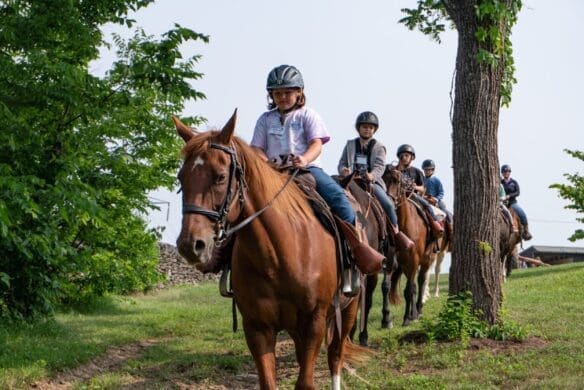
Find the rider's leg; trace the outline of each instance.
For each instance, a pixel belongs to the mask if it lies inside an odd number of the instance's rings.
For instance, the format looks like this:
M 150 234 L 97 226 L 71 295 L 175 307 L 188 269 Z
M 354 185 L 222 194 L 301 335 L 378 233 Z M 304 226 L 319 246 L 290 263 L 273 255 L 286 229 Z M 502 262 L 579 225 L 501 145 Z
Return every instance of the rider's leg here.
M 520 220 L 523 227 L 523 229 L 522 238 L 527 241 L 527 240 L 531 240 L 532 236 L 529 231 L 528 226 L 528 222 L 526 214 L 523 209 L 519 206 L 517 202 L 514 203 L 509 206 L 518 214 Z
M 443 200 L 439 200 L 438 202 L 438 206 L 446 215 L 447 223 L 452 224 L 453 222 L 453 217 L 452 213 L 448 210 L 446 205 L 444 201 Z
M 432 232 L 437 238 L 443 235 L 443 228 L 437 221 L 436 215 L 435 215 L 429 202 L 421 196 L 417 194 L 414 194 L 415 199 L 424 206 L 426 213 L 430 216 L 429 221 Z
M 414 244 L 403 232 L 399 231 L 397 216 L 394 203 L 392 199 L 388 196 L 382 187 L 378 184 L 373 184 L 373 189 L 375 196 L 388 216 L 390 220 L 393 229 L 392 233 L 395 238 L 396 246 L 400 249 L 406 249 L 411 248 Z
M 308 168 L 316 181 L 316 190 L 323 198 L 335 214 L 346 223 L 344 226 L 352 231 L 348 231 L 350 237 L 346 237 L 351 249 L 357 265 L 364 270 L 366 265 L 370 265 L 373 269 L 372 263 L 380 265 L 385 257 L 366 243 L 359 242 L 355 229 L 355 213 L 344 191 L 338 183 L 337 183 L 327 174 L 321 168 L 313 167 Z

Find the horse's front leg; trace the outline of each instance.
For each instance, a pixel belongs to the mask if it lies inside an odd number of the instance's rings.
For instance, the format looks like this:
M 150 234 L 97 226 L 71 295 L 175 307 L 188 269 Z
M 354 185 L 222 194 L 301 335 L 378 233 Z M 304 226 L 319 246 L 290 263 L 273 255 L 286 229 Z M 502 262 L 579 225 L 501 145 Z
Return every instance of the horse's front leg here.
M 430 269 L 425 267 L 421 267 L 420 271 L 418 273 L 418 286 L 425 286 L 419 291 L 418 295 L 417 304 L 416 302 L 417 315 L 415 319 L 422 315 L 423 306 L 426 300 L 425 297 L 428 292 L 429 288 L 428 284 L 429 274 Z
M 381 328 L 392 328 L 393 324 L 390 311 L 389 299 L 389 295 L 391 284 L 391 274 L 393 271 L 392 269 L 390 273 L 387 269 L 384 269 L 383 276 L 382 287 L 381 285 L 382 293 L 382 313 Z
M 437 297 L 439 296 L 439 281 L 441 270 L 441 265 L 443 261 L 445 255 L 444 250 L 442 250 L 438 253 L 435 265 L 434 276 L 434 296 Z
M 417 288 L 414 275 L 412 278 L 408 277 L 408 278 L 404 292 L 405 300 L 406 300 L 403 326 L 408 326 L 410 323 L 418 318 L 418 314 L 417 309 L 415 302 Z
M 326 327 L 326 308 L 318 308 L 312 313 L 310 313 L 299 319 L 295 330 L 289 332 L 295 343 L 296 356 L 299 367 L 299 375 L 294 389 L 314 389 L 314 366 L 323 340 Z
M 276 332 L 272 328 L 256 324 L 252 324 L 244 319 L 243 324 L 245 336 L 247 343 L 256 365 L 258 373 L 260 389 L 276 389 L 276 361 L 275 356 Z
M 422 296 L 422 303 L 426 303 L 430 297 L 429 283 L 430 277 L 430 269 L 428 268 L 429 269 L 425 271 L 424 283 L 422 285 L 419 280 L 417 285 L 422 286 L 420 291 Z M 420 279 L 420 275 L 419 274 L 418 279 Z M 419 306 L 418 309 L 419 311 Z
M 335 390 L 341 390 L 341 373 L 345 351 L 346 343 L 350 343 L 348 336 L 349 331 L 354 323 L 356 318 L 358 307 L 357 299 L 354 299 L 343 309 L 342 314 L 341 334 L 339 338 L 338 330 L 334 326 L 332 339 L 328 348 L 328 364 L 331 375 L 332 383 L 331 389 Z M 335 326 L 333 318 L 332 325 Z
M 370 312 L 372 306 L 373 296 L 376 286 L 378 282 L 378 274 L 368 275 L 365 280 L 364 305 L 361 309 L 362 310 L 360 324 L 359 342 L 361 346 L 368 346 L 368 320 Z M 355 324 L 357 323 L 355 320 Z

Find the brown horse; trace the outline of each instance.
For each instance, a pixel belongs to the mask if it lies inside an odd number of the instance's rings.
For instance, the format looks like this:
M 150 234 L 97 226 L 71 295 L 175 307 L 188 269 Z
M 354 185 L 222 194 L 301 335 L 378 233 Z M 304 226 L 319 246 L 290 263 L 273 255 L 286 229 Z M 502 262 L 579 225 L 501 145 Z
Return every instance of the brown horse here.
M 503 214 L 502 208 L 499 213 L 498 220 L 500 231 L 499 245 L 502 269 L 502 274 L 504 278 L 510 276 L 512 269 L 517 263 L 517 247 L 521 242 L 521 224 L 518 215 L 514 210 L 510 208 L 510 214 L 513 221 L 509 221 Z M 513 224 L 518 228 L 514 232 Z
M 374 195 L 368 190 L 368 186 L 373 184 L 365 183 L 359 178 L 347 183 L 340 182 L 350 195 L 349 199 L 357 203 L 353 207 L 356 211 L 357 220 L 363 226 L 367 240 L 370 246 L 377 249 L 380 253 L 384 254 L 387 260 L 383 268 L 383 281 L 382 288 L 385 295 L 389 293 L 389 282 L 391 274 L 395 268 L 394 263 L 395 254 L 393 246 L 389 246 L 388 233 L 389 221 L 378 202 L 373 197 Z M 373 301 L 373 294 L 378 283 L 379 274 L 375 273 L 365 276 L 362 291 L 360 309 L 359 334 L 359 344 L 363 346 L 368 346 L 368 320 Z M 384 300 L 382 327 L 387 328 L 391 326 L 391 319 L 389 316 L 389 311 L 387 299 Z M 357 329 L 357 322 L 351 332 L 352 339 Z M 382 227 L 379 220 L 383 221 L 387 227 Z
M 397 260 L 398 266 L 391 278 L 390 294 L 389 298 L 392 304 L 397 304 L 401 302 L 397 290 L 398 283 L 402 273 L 407 277 L 406 286 L 404 292 L 406 303 L 403 325 L 407 326 L 422 314 L 423 302 L 423 289 L 428 271 L 435 257 L 434 249 L 438 243 L 432 238 L 431 231 L 418 211 L 417 207 L 409 197 L 401 177 L 401 173 L 392 165 L 388 165 L 383 177 L 388 190 L 388 194 L 396 199 L 396 209 L 400 230 L 410 238 L 414 243 L 413 247 L 408 250 L 397 251 Z M 416 275 L 419 287 L 418 289 L 416 283 Z
M 177 119 L 173 117 L 178 133 L 186 143 L 182 151 L 184 163 L 178 175 L 183 195 L 183 212 L 182 229 L 177 243 L 180 253 L 192 264 L 208 262 L 216 245 L 237 230 L 232 255 L 232 286 L 237 306 L 242 316 L 245 337 L 258 371 L 260 389 L 276 389 L 276 363 L 275 350 L 277 333 L 285 329 L 294 341 L 299 371 L 296 388 L 309 389 L 314 388 L 313 380 L 315 361 L 328 328 L 328 363 L 332 378 L 333 389 L 340 389 L 341 383 L 340 375 L 344 357 L 358 357 L 364 350 L 350 343 L 347 336 L 355 320 L 358 301 L 353 299 L 346 305 L 335 306 L 343 308 L 340 322 L 334 322 L 335 302 L 339 300 L 339 274 L 334 239 L 317 219 L 301 190 L 285 175 L 274 170 L 250 147 L 234 134 L 236 116 L 235 112 L 222 130 L 195 134 Z

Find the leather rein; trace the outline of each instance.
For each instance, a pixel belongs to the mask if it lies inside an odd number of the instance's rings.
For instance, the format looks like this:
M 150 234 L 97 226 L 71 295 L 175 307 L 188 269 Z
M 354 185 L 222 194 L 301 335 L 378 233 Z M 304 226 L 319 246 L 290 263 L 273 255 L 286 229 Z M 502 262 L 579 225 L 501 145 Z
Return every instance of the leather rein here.
M 230 173 L 228 181 L 228 187 L 226 195 L 221 207 L 218 211 L 207 209 L 191 203 L 183 203 L 182 214 L 198 214 L 203 215 L 216 222 L 217 238 L 215 242 L 215 246 L 221 246 L 225 240 L 241 229 L 249 224 L 273 204 L 273 203 L 298 174 L 299 169 L 297 168 L 290 174 L 286 182 L 283 186 L 266 205 L 259 210 L 255 212 L 233 227 L 229 226 L 227 219 L 234 201 L 234 192 L 236 192 L 240 203 L 240 208 L 242 211 L 246 200 L 244 192 L 247 188 L 244 176 L 245 171 L 239 163 L 237 159 L 237 153 L 234 147 L 230 147 L 210 142 L 209 147 L 222 151 L 230 156 Z M 238 188 L 234 191 L 233 184 L 236 180 Z

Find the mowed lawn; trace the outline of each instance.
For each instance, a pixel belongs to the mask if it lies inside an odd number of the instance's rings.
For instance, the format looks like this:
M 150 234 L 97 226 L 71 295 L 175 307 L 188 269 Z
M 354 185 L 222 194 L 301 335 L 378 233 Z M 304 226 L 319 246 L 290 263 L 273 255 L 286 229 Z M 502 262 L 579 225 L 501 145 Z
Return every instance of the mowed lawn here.
M 14 326 L 0 325 L 0 389 L 40 388 L 161 388 L 258 388 L 255 367 L 246 346 L 242 330 L 232 333 L 231 300 L 219 297 L 217 283 L 207 282 L 198 286 L 174 287 L 144 295 L 128 297 L 110 297 L 81 312 L 59 313 L 54 320 L 42 323 Z M 381 308 L 381 291 L 377 290 L 369 328 L 373 355 L 367 362 L 343 372 L 345 388 L 397 389 L 426 388 L 550 388 L 575 389 L 584 387 L 584 263 L 515 271 L 504 287 L 504 318 L 511 319 L 527 329 L 529 336 L 524 343 L 475 341 L 468 348 L 456 343 L 399 344 L 398 339 L 406 333 L 422 328 L 419 322 L 407 328 L 402 328 L 403 306 L 392 307 L 395 326 L 392 330 L 380 329 Z M 293 388 L 296 372 L 292 345 L 284 333 L 279 339 L 278 354 L 279 389 Z M 447 275 L 441 275 L 442 297 L 430 299 L 425 308 L 425 319 L 435 318 L 446 298 Z M 317 364 L 316 382 L 319 387 L 326 388 L 329 384 L 324 348 Z

